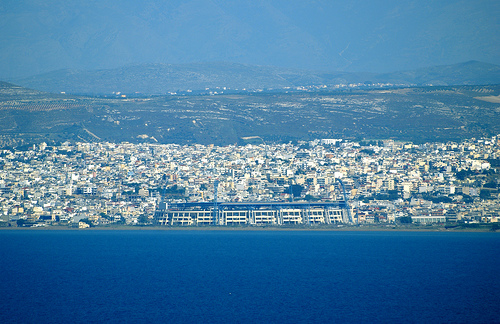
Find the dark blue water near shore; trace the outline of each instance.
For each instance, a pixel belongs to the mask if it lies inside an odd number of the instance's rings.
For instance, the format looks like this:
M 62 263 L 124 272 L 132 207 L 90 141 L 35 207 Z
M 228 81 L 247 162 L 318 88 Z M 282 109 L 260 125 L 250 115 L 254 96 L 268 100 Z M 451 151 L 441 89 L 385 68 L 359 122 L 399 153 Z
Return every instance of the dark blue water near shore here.
M 7 231 L 0 231 L 0 323 L 117 322 L 278 322 L 282 323 L 311 322 L 469 322 L 487 323 L 500 322 L 500 235 L 493 233 L 338 232 L 294 231 Z

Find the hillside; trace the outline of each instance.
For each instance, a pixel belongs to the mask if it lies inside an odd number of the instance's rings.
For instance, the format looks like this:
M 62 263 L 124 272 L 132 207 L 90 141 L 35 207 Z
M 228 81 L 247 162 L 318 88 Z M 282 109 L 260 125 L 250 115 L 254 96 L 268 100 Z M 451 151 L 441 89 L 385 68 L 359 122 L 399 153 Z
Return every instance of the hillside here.
M 86 97 L 62 94 L 54 95 L 12 86 L 0 86 L 0 146 L 15 145 L 32 142 L 89 141 L 181 143 L 226 144 L 243 143 L 242 137 L 260 136 L 267 142 L 284 142 L 322 138 L 369 139 L 391 139 L 416 142 L 460 140 L 465 138 L 500 135 L 500 104 L 491 99 L 500 95 L 500 85 L 488 86 L 418 87 L 408 88 L 307 92 L 271 92 L 213 95 L 155 96 L 129 99 L 123 98 Z

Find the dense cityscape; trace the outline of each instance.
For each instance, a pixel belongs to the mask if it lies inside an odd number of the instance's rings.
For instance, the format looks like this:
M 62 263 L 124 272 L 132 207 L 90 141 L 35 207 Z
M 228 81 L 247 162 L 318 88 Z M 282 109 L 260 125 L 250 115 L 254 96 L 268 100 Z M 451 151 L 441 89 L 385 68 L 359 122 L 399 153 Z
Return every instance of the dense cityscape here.
M 53 226 L 84 227 L 122 225 L 213 225 L 210 209 L 214 200 L 220 203 L 319 202 L 349 202 L 342 209 L 342 216 L 331 218 L 321 213 L 313 220 L 300 215 L 293 224 L 304 226 L 339 226 L 369 224 L 426 224 L 497 223 L 500 215 L 498 162 L 500 158 L 500 137 L 467 140 L 460 143 L 428 143 L 420 145 L 392 140 L 353 142 L 337 139 L 330 139 L 284 144 L 266 144 L 262 139 L 260 144 L 232 146 L 156 144 L 106 143 L 62 143 L 53 147 L 43 143 L 15 149 L 7 147 L 0 151 L 1 226 Z M 159 221 L 155 214 L 161 204 L 163 209 L 189 202 L 207 203 L 205 223 L 190 219 Z M 255 221 L 246 214 L 238 222 L 220 221 L 217 225 L 282 225 L 277 216 L 271 213 L 269 217 Z

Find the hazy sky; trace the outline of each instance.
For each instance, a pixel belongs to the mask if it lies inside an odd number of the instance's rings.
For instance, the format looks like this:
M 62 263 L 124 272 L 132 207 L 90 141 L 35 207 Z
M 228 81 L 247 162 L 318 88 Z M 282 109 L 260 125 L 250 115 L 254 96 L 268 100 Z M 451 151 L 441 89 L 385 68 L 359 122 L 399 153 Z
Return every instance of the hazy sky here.
M 77 69 L 100 69 L 140 63 L 181 63 L 219 61 L 309 69 L 385 72 L 477 60 L 500 65 L 500 1 L 462 0 L 420 1 L 403 0 L 369 1 L 360 0 L 346 1 L 320 0 L 315 1 L 277 0 L 194 0 L 190 1 L 128 0 L 1 0 L 0 5 L 0 79 L 17 78 L 64 68 Z

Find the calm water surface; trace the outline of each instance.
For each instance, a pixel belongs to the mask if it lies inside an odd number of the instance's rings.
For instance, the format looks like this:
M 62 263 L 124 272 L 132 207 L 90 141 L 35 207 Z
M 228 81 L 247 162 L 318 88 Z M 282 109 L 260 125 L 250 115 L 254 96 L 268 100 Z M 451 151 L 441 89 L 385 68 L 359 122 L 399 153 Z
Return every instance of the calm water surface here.
M 278 322 L 282 323 L 311 322 L 430 322 L 434 323 L 453 322 L 500 323 L 500 235 L 496 233 L 334 232 L 301 231 L 30 231 L 2 230 L 0 234 L 0 323 L 115 322 L 225 322 Z

